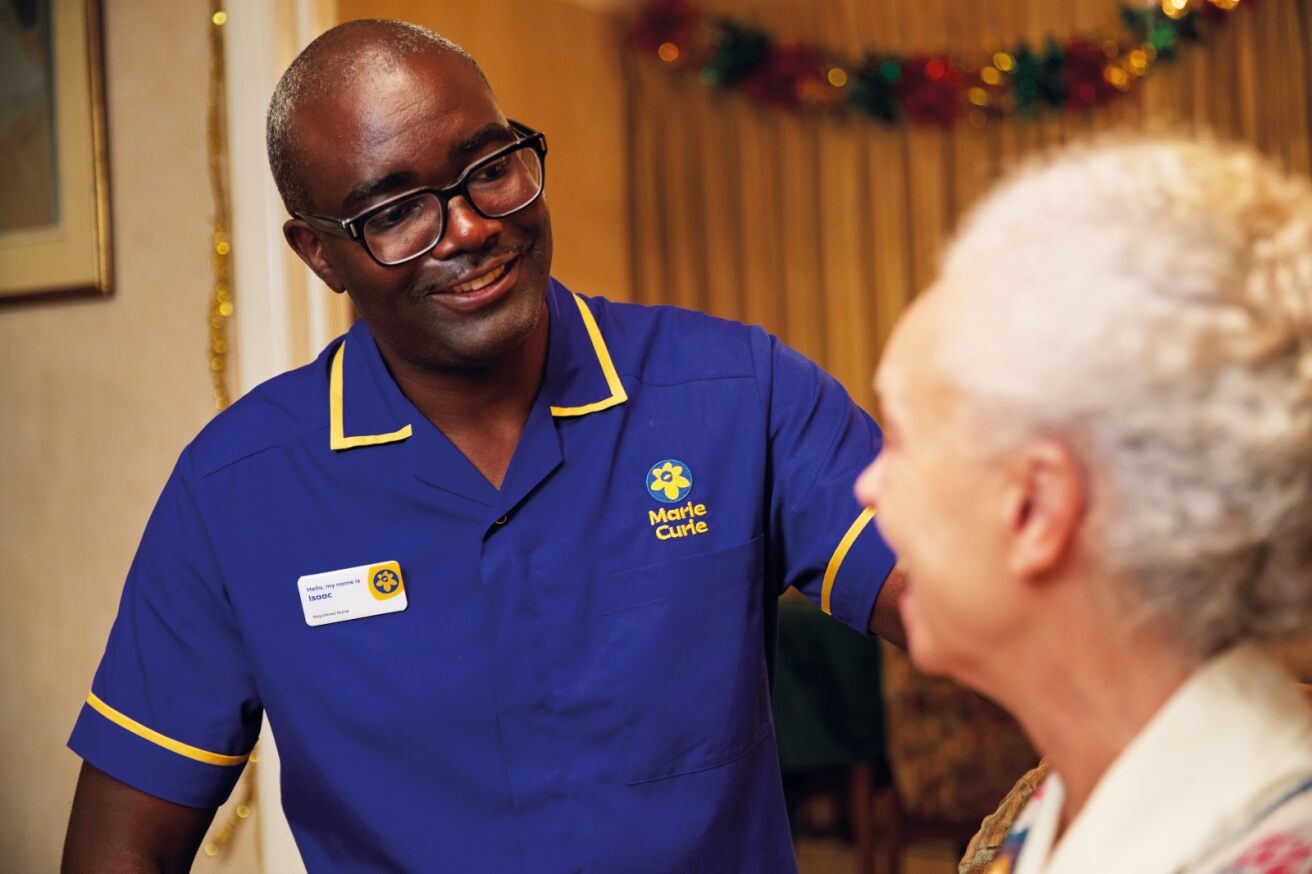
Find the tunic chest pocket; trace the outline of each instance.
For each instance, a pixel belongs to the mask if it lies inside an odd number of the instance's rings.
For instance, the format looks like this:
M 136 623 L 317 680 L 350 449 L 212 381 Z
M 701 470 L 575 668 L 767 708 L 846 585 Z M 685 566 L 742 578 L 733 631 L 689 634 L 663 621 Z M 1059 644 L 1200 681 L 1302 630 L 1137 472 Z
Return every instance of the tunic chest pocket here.
M 763 537 L 733 547 L 603 576 L 599 581 L 605 631 L 607 666 L 620 717 L 626 782 L 641 783 L 714 768 L 742 757 L 770 732 L 769 694 L 762 623 L 763 581 Z

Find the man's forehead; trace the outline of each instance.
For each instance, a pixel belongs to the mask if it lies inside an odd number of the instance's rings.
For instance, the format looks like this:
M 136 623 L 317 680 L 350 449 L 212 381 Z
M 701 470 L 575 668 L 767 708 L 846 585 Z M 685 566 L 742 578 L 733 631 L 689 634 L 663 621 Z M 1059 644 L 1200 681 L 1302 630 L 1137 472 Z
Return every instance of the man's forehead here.
M 418 112 L 439 113 L 474 108 L 499 117 L 500 111 L 487 84 L 475 69 L 463 59 L 451 52 L 435 51 L 344 68 L 337 83 L 296 109 L 294 124 L 316 127 L 339 127 L 386 128 Z
M 434 174 L 450 176 L 462 169 L 485 145 L 514 139 L 492 94 L 479 73 L 463 59 L 449 51 L 418 55 L 359 74 L 341 87 L 301 106 L 293 119 L 294 138 L 311 199 L 319 210 L 351 209 L 354 191 L 361 186 L 376 188 L 388 177 L 396 184 L 383 184 L 380 193 L 418 184 L 422 177 L 432 184 Z

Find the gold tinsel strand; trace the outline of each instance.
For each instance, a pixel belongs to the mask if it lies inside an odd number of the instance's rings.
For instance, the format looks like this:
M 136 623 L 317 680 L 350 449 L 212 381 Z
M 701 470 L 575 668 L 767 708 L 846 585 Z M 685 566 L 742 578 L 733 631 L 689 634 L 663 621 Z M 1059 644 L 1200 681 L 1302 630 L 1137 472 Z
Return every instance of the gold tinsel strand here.
M 213 401 L 216 409 L 223 410 L 230 402 L 228 383 L 228 324 L 233 312 L 231 246 L 230 242 L 231 208 L 229 193 L 227 153 L 226 76 L 224 53 L 224 26 L 228 18 L 222 7 L 222 0 L 211 0 L 209 28 L 210 77 L 208 107 L 208 161 L 214 206 L 213 229 L 211 243 L 213 278 L 212 297 L 209 312 L 209 338 L 208 359 L 211 376 Z
M 234 835 L 254 813 L 256 789 L 255 772 L 258 754 L 253 750 L 241 781 L 239 800 L 232 813 L 219 828 L 212 832 L 203 846 L 203 854 L 211 859 L 219 857 Z
M 208 359 L 215 409 L 222 410 L 227 407 L 231 399 L 228 387 L 229 320 L 234 313 L 230 232 L 231 228 L 231 204 L 229 194 L 226 97 L 226 73 L 224 47 L 227 15 L 222 6 L 222 0 L 211 0 L 208 31 L 210 63 L 207 134 L 208 162 L 214 207 L 211 249 L 213 280 L 209 319 Z M 238 803 L 233 812 L 209 837 L 203 846 L 204 856 L 219 857 L 234 835 L 253 813 L 256 801 L 256 777 L 257 751 L 252 751 L 239 786 Z

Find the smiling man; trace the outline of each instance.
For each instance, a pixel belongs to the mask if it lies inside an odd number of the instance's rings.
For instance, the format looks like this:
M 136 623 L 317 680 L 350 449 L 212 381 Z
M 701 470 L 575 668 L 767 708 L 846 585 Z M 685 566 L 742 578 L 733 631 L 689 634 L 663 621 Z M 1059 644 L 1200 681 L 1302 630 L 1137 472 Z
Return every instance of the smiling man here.
M 573 294 L 549 277 L 552 243 L 545 187 L 546 137 L 503 116 L 480 70 L 463 51 L 420 27 L 369 20 L 342 25 L 314 41 L 282 77 L 268 115 L 270 163 L 289 212 L 286 240 L 332 290 L 350 295 L 362 319 L 312 364 L 263 384 L 213 421 L 183 453 L 148 526 L 126 584 L 120 614 L 69 745 L 85 759 L 66 844 L 65 870 L 171 870 L 187 867 L 215 808 L 231 791 L 266 715 L 279 740 L 286 813 L 311 871 L 794 871 L 771 719 L 769 682 L 778 594 L 794 585 L 850 626 L 898 636 L 891 554 L 851 494 L 850 482 L 882 441 L 874 424 L 827 375 L 762 331 L 676 309 L 622 305 Z

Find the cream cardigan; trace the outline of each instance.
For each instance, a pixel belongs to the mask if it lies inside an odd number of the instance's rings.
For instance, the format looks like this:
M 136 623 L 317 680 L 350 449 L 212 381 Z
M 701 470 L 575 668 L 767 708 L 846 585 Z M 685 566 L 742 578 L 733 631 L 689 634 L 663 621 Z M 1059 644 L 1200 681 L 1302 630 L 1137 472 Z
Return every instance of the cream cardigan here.
M 1240 646 L 1211 659 L 1184 683 L 1110 766 L 1060 841 L 1054 842 L 1063 791 L 1059 774 L 1051 774 L 1021 813 L 988 874 L 1153 874 L 1291 871 L 1312 870 L 1312 707 L 1284 669 L 1254 646 Z M 1280 868 L 1280 854 L 1294 866 Z

